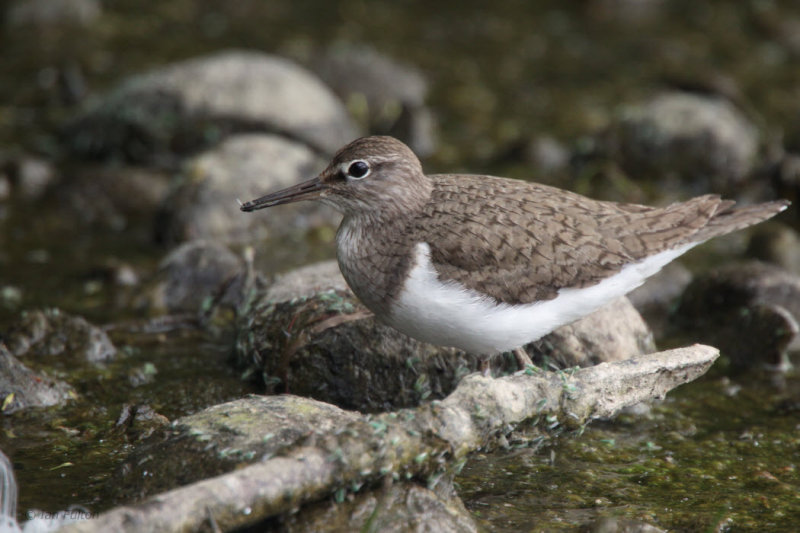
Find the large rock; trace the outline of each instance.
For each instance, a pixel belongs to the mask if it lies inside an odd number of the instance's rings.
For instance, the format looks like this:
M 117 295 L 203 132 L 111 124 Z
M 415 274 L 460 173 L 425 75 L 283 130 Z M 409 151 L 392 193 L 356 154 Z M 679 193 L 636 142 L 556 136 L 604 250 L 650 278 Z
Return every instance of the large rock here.
M 4 336 L 5 343 L 14 356 L 31 359 L 36 358 L 48 358 L 50 362 L 66 366 L 71 365 L 76 362 L 97 364 L 108 360 L 115 356 L 117 351 L 105 331 L 80 317 L 71 315 L 57 309 L 46 309 L 23 312 L 19 321 L 14 324 Z
M 271 392 L 288 391 L 348 408 L 371 412 L 416 405 L 423 400 L 441 398 L 453 390 L 463 376 L 478 369 L 479 359 L 476 355 L 419 342 L 378 321 L 357 299 L 347 287 L 334 263 L 326 262 L 287 274 L 254 300 L 258 303 L 239 319 L 236 353 L 247 374 L 260 376 Z M 625 359 L 654 350 L 652 335 L 646 325 L 627 300 L 622 299 L 584 319 L 554 332 L 525 348 L 536 361 L 561 366 L 587 366 L 599 362 Z M 517 370 L 513 356 L 493 358 L 492 367 L 495 374 Z
M 164 203 L 157 238 L 165 242 L 177 242 L 195 239 L 212 239 L 230 242 L 253 242 L 277 235 L 285 235 L 297 229 L 330 222 L 335 219 L 333 211 L 315 202 L 305 202 L 281 207 L 280 213 L 259 216 L 240 212 L 237 200 L 246 201 L 312 177 L 324 168 L 324 161 L 303 145 L 275 135 L 255 134 L 239 134 L 230 137 L 218 146 L 189 160 L 184 166 L 179 184 Z
M 322 153 L 330 154 L 359 134 L 338 98 L 313 75 L 289 60 L 257 52 L 226 51 L 212 55 L 179 62 L 130 78 L 90 106 L 68 126 L 65 140 L 77 154 L 88 157 L 121 157 L 138 162 L 171 161 L 175 156 L 207 146 L 234 132 L 257 131 L 276 133 L 297 140 Z
M 800 277 L 785 271 L 777 266 L 756 262 L 723 266 L 695 279 L 688 287 L 674 316 L 675 323 L 680 327 L 683 333 L 692 337 L 694 341 L 714 343 L 735 367 L 744 368 L 761 365 L 781 369 L 789 367 L 786 351 L 798 347 L 798 322 L 800 318 Z
M 30 369 L 16 358 L 12 354 L 2 342 L 0 342 L 0 403 L 0 413 L 9 414 L 31 407 L 46 407 L 56 405 L 60 405 L 77 396 L 74 390 L 66 383 Z
M 10 6 L 6 15 L 6 24 L 12 28 L 17 28 L 35 26 L 53 26 L 68 25 L 85 26 L 96 20 L 101 15 L 101 6 L 97 0 L 18 0 Z
M 392 135 L 404 141 L 422 158 L 435 150 L 435 123 L 432 112 L 425 105 L 429 85 L 419 70 L 398 62 L 369 47 L 341 43 L 328 48 L 325 54 L 319 57 L 313 66 L 318 75 L 346 102 L 355 115 L 359 116 L 373 134 Z
M 759 145 L 758 131 L 743 114 L 727 101 L 721 98 L 681 92 L 671 92 L 657 95 L 650 100 L 639 104 L 625 106 L 620 110 L 617 122 L 612 128 L 612 148 L 624 169 L 632 176 L 646 178 L 675 175 L 704 190 L 725 191 L 739 183 L 753 168 Z
M 246 282 L 247 266 L 244 260 L 219 243 L 199 240 L 185 243 L 172 250 L 161 262 L 158 273 L 141 294 L 136 303 L 137 307 L 146 307 L 152 312 L 186 313 L 195 314 L 208 309 L 213 305 L 220 305 L 234 308 L 242 304 L 243 287 Z

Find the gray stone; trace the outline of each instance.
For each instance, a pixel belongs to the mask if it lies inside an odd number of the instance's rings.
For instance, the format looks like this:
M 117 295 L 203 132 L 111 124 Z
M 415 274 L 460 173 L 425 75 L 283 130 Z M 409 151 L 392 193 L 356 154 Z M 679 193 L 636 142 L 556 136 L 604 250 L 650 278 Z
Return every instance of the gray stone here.
M 800 275 L 800 237 L 796 231 L 787 225 L 775 222 L 757 225 L 752 231 L 746 252 L 748 257 L 775 264 L 796 275 Z
M 342 104 L 331 91 L 309 72 L 287 59 L 251 51 L 224 51 L 212 55 L 179 62 L 131 78 L 92 104 L 68 126 L 65 140 L 77 154 L 89 157 L 121 157 L 135 161 L 171 163 L 176 156 L 214 144 L 230 133 L 248 131 L 272 132 L 299 141 L 320 152 L 330 154 L 359 135 Z
M 280 214 L 260 215 L 242 213 L 236 200 L 247 201 L 314 176 L 324 168 L 324 162 L 305 146 L 274 135 L 256 134 L 239 134 L 230 137 L 218 146 L 189 160 L 184 166 L 179 183 L 163 206 L 158 238 L 162 242 L 179 242 L 195 239 L 209 239 L 230 242 L 252 242 L 279 235 L 286 235 L 300 228 L 325 224 L 335 218 L 333 210 L 315 202 L 306 202 L 282 207 Z
M 148 288 L 143 291 L 143 295 L 137 306 L 143 306 L 155 311 L 198 313 L 215 303 L 236 307 L 241 303 L 246 266 L 244 261 L 222 244 L 201 240 L 184 243 L 169 253 L 160 263 L 158 275 Z
M 685 334 L 697 341 L 714 343 L 735 367 L 741 368 L 761 365 L 784 370 L 789 366 L 786 351 L 798 348 L 798 323 L 800 316 L 800 278 L 776 266 L 757 262 L 749 262 L 740 264 L 731 264 L 714 270 L 696 278 L 687 288 L 682 298 L 680 306 L 674 316 L 675 322 Z
M 19 321 L 13 325 L 4 337 L 6 345 L 14 356 L 25 358 L 57 358 L 64 367 L 78 362 L 99 363 L 109 360 L 116 355 L 117 351 L 105 331 L 91 324 L 81 317 L 71 315 L 57 309 L 46 309 L 23 312 Z
M 30 369 L 17 359 L 1 341 L 0 344 L 0 403 L 0 413 L 9 414 L 32 407 L 45 407 L 63 404 L 67 401 L 77 396 L 74 390 L 66 383 Z
M 16 28 L 30 26 L 87 25 L 99 18 L 101 11 L 100 3 L 96 0 L 19 0 L 10 6 L 6 15 L 6 23 L 9 27 Z
M 153 434 L 138 445 L 118 471 L 110 486 L 124 500 L 133 500 L 233 470 L 244 464 L 262 461 L 316 432 L 322 433 L 343 426 L 355 419 L 357 415 L 317 401 L 288 395 L 266 397 L 252 395 L 247 397 L 207 408 L 197 413 L 177 419 L 170 425 L 157 428 Z
M 660 93 L 645 103 L 624 106 L 620 111 L 616 123 L 612 128 L 613 150 L 625 170 L 632 176 L 646 178 L 675 175 L 697 186 L 705 184 L 702 189 L 724 191 L 740 183 L 753 168 L 759 145 L 759 132 L 737 108 L 724 99 L 683 92 Z
M 348 105 L 353 114 L 360 117 L 371 133 L 392 135 L 404 141 L 422 158 L 435 150 L 435 121 L 431 112 L 425 105 L 429 85 L 420 71 L 407 65 L 403 65 L 370 47 L 341 43 L 331 47 L 314 62 L 313 69 Z

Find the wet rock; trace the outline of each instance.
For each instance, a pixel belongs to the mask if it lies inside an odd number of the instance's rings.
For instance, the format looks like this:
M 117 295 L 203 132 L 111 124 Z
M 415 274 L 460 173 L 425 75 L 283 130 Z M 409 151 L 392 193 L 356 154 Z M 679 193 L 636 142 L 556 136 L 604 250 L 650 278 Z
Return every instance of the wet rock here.
M 157 240 L 164 242 L 178 242 L 195 239 L 214 239 L 229 242 L 252 242 L 315 225 L 325 224 L 335 217 L 331 209 L 314 202 L 307 202 L 290 205 L 281 210 L 280 216 L 259 216 L 240 212 L 237 200 L 246 201 L 262 196 L 268 192 L 291 185 L 314 176 L 324 167 L 324 161 L 305 146 L 274 135 L 254 134 L 233 135 L 218 146 L 188 161 L 184 166 L 180 182 L 163 205 Z
M 675 321 L 685 334 L 697 341 L 714 343 L 730 360 L 734 367 L 742 368 L 763 365 L 784 370 L 788 365 L 787 350 L 797 348 L 798 317 L 800 317 L 800 277 L 789 273 L 778 267 L 758 262 L 749 262 L 742 264 L 734 264 L 719 268 L 695 279 L 685 291 L 675 317 Z
M 301 299 L 311 297 L 318 293 L 333 291 L 340 291 L 347 292 L 349 289 L 344 279 L 341 275 L 338 264 L 336 260 L 329 260 L 305 266 L 291 271 L 276 278 L 273 283 L 269 286 L 265 295 L 265 300 L 276 302 L 289 301 L 296 298 Z
M 46 191 L 56 180 L 56 170 L 49 161 L 35 156 L 27 155 L 4 158 L 0 155 L 0 175 L 5 176 L 8 184 L 8 194 L 12 193 L 21 198 L 28 200 L 35 200 L 42 197 Z M 4 195 L 0 194 L 0 198 Z
M 693 278 L 688 268 L 679 262 L 672 262 L 666 266 L 658 273 L 647 280 L 644 284 L 627 295 L 627 297 L 636 309 L 643 317 L 657 338 L 659 338 L 667 331 L 670 315 L 676 306 L 680 297 Z
M 0 343 L 0 402 L 0 413 L 9 414 L 31 407 L 45 407 L 63 404 L 67 401 L 77 396 L 74 390 L 66 383 L 30 369 L 17 359 L 1 341 Z
M 308 531 L 321 532 L 360 531 L 368 530 L 386 532 L 426 531 L 462 533 L 473 532 L 477 533 L 479 529 L 461 500 L 454 494 L 444 497 L 430 490 L 411 483 L 396 483 L 378 491 L 370 491 L 356 494 L 342 503 L 328 502 L 319 503 L 304 508 L 302 513 L 285 515 L 279 520 L 282 531 L 299 533 Z
M 565 171 L 569 163 L 570 157 L 569 150 L 562 144 L 554 138 L 546 136 L 537 136 L 529 142 L 525 149 L 525 158 L 537 174 L 549 175 Z
M 57 26 L 66 24 L 84 26 L 96 20 L 101 15 L 101 6 L 97 0 L 19 0 L 10 6 L 6 14 L 6 23 L 9 27 L 14 28 L 29 26 Z
M 145 306 L 154 311 L 197 313 L 213 305 L 221 305 L 235 307 L 240 304 L 243 296 L 242 292 L 246 276 L 246 265 L 244 260 L 219 243 L 199 240 L 187 242 L 173 250 L 162 260 L 157 277 L 144 292 L 142 298 L 137 302 L 137 306 Z
M 422 158 L 435 150 L 435 123 L 432 113 L 425 105 L 429 84 L 419 71 L 409 66 L 401 64 L 368 46 L 357 46 L 342 43 L 329 48 L 326 53 L 316 60 L 312 68 L 347 104 L 350 110 L 361 119 L 371 133 L 391 135 L 403 140 Z
M 443 348 L 417 341 L 378 321 L 350 292 L 333 263 L 328 262 L 288 274 L 259 297 L 250 311 L 239 318 L 236 352 L 240 365 L 246 369 L 246 374 L 260 376 L 270 392 L 288 391 L 351 409 L 371 412 L 416 405 L 423 400 L 442 398 L 452 391 L 464 375 L 476 371 L 479 365 L 479 357 L 451 348 Z M 535 359 L 565 366 L 589 365 L 602 361 L 622 359 L 654 351 L 652 334 L 627 300 L 621 300 L 585 319 L 560 329 L 526 348 Z M 491 365 L 495 374 L 517 370 L 514 357 L 495 357 Z
M 724 191 L 738 184 L 752 170 L 759 145 L 758 131 L 740 111 L 726 100 L 711 96 L 680 92 L 661 93 L 647 102 L 623 107 L 611 133 L 612 150 L 622 166 L 630 175 L 643 178 L 677 176 L 698 189 Z
M 790 227 L 775 221 L 757 225 L 752 231 L 746 252 L 748 257 L 775 264 L 796 275 L 800 275 L 800 237 L 796 231 Z
M 554 365 L 560 368 L 577 366 L 586 367 L 605 362 L 625 360 L 638 355 L 655 352 L 656 348 L 651 330 L 627 298 L 623 297 L 610 303 L 588 316 L 574 323 L 559 328 L 537 341 L 525 347 L 535 364 L 542 366 Z
M 117 351 L 107 335 L 102 329 L 87 322 L 84 318 L 66 313 L 57 309 L 48 309 L 23 312 L 19 321 L 12 325 L 8 333 L 3 335 L 4 342 L 14 356 L 25 358 L 47 358 L 51 361 L 67 366 L 75 362 L 100 363 L 108 360 L 115 356 Z
M 148 438 L 156 431 L 169 424 L 169 420 L 164 416 L 158 413 L 151 407 L 145 404 L 138 405 L 124 404 L 121 412 L 115 425 L 115 431 L 124 433 L 128 441 L 139 441 Z
M 119 231 L 130 227 L 132 221 L 141 220 L 152 221 L 155 217 L 169 191 L 170 175 L 166 172 L 140 167 L 101 166 L 103 167 L 85 167 L 71 175 L 57 186 L 57 194 L 65 200 L 65 210 L 70 211 L 70 216 L 86 224 L 95 224 L 105 228 L 110 227 Z
M 329 154 L 359 135 L 340 101 L 317 78 L 291 61 L 266 54 L 247 51 L 226 51 L 173 64 L 130 78 L 89 107 L 67 127 L 65 141 L 80 156 L 98 158 L 122 157 L 130 161 L 172 163 L 177 156 L 212 145 L 231 133 L 257 131 L 275 133 L 299 141 L 320 152 Z
M 345 425 L 356 418 L 356 414 L 343 411 L 333 406 L 312 400 L 288 395 L 267 397 L 251 396 L 211 407 L 197 413 L 177 419 L 170 425 L 157 430 L 134 450 L 116 474 L 110 485 L 125 500 L 130 501 L 233 470 L 244 464 L 261 461 L 316 432 L 324 432 Z

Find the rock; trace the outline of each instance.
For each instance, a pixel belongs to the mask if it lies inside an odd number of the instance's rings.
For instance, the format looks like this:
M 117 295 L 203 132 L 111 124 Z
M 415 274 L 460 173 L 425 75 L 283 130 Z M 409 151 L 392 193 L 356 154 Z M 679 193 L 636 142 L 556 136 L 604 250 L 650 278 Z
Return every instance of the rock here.
M 8 27 L 17 28 L 31 26 L 53 26 L 68 25 L 85 26 L 95 21 L 101 15 L 101 6 L 97 0 L 19 0 L 10 6 L 6 15 L 6 23 Z
M 138 405 L 124 404 L 119 417 L 115 425 L 115 431 L 123 432 L 129 442 L 140 441 L 149 437 L 156 431 L 169 424 L 169 420 L 164 416 L 156 412 L 153 408 L 146 404 Z
M 663 336 L 667 329 L 671 312 L 673 311 L 685 289 L 692 280 L 692 275 L 688 268 L 679 262 L 672 262 L 664 267 L 661 271 L 647 280 L 644 284 L 627 295 L 627 297 L 636 309 L 643 317 L 658 339 Z
M 537 365 L 548 367 L 554 364 L 559 368 L 578 366 L 586 367 L 605 362 L 625 360 L 641 354 L 651 353 L 656 351 L 653 335 L 648 326 L 627 298 L 623 297 L 610 303 L 584 318 L 571 324 L 558 328 L 541 339 L 526 346 L 526 350 Z
M 333 406 L 312 400 L 288 395 L 267 397 L 251 395 L 234 401 L 210 407 L 197 413 L 177 419 L 168 426 L 162 426 L 135 448 L 109 483 L 110 489 L 118 493 L 118 499 L 129 501 L 234 470 L 244 464 L 262 461 L 316 432 L 325 432 L 345 425 L 356 418 L 356 414 L 343 411 Z
M 743 368 L 761 365 L 784 370 L 789 366 L 786 351 L 797 347 L 798 319 L 800 315 L 800 278 L 775 266 L 757 262 L 748 263 L 727 265 L 697 278 L 686 289 L 674 319 L 685 334 L 700 342 L 704 341 L 714 343 L 730 360 L 734 367 Z
M 731 191 L 753 168 L 759 144 L 758 131 L 740 111 L 727 101 L 716 97 L 680 92 L 658 94 L 647 102 L 623 107 L 611 133 L 612 150 L 624 169 L 632 176 L 647 178 L 676 175 L 699 190 Z
M 49 187 L 56 181 L 56 171 L 53 165 L 47 160 L 32 155 L 24 155 L 18 157 L 0 158 L 0 174 L 5 175 L 8 181 L 9 193 L 13 192 L 17 197 L 29 200 L 35 200 L 41 198 Z
M 175 313 L 198 313 L 214 304 L 236 307 L 242 302 L 246 271 L 246 263 L 222 244 L 200 240 L 187 242 L 170 252 L 161 262 L 158 274 L 136 305 L 149 307 L 151 311 Z
M 164 172 L 142 167 L 86 166 L 59 184 L 57 188 L 57 194 L 64 199 L 65 208 L 71 216 L 87 224 L 95 224 L 106 228 L 110 227 L 119 231 L 129 228 L 131 220 L 144 220 L 151 221 L 155 218 L 169 191 L 169 175 Z
M 525 158 L 529 164 L 533 167 L 535 173 L 546 175 L 550 175 L 562 172 L 566 170 L 569 164 L 570 156 L 569 150 L 555 138 L 547 136 L 537 136 L 529 142 L 525 148 Z
M 239 317 L 236 354 L 247 375 L 262 376 L 269 392 L 286 391 L 328 402 L 345 408 L 371 412 L 416 405 L 424 400 L 442 398 L 452 391 L 463 376 L 478 369 L 479 357 L 451 348 L 439 347 L 417 341 L 379 322 L 352 294 L 331 261 L 293 272 L 277 280 L 275 285 L 257 297 L 251 310 Z M 652 335 L 629 302 L 621 300 L 585 319 L 560 329 L 527 347 L 535 358 L 568 366 L 593 364 L 602 361 L 623 359 L 654 350 Z M 495 357 L 492 363 L 494 374 L 517 370 L 515 360 L 510 357 Z
M 279 519 L 281 530 L 287 533 L 356 531 L 404 532 L 417 531 L 464 533 L 481 531 L 462 502 L 454 493 L 445 497 L 428 489 L 412 483 L 393 483 L 380 490 L 358 493 L 340 503 L 328 501 L 304 507 L 303 512 L 284 515 Z
M 19 321 L 13 325 L 4 337 L 6 346 L 14 356 L 25 358 L 53 358 L 58 356 L 57 362 L 65 366 L 80 362 L 95 364 L 107 361 L 115 356 L 117 351 L 107 335 L 103 330 L 91 324 L 81 317 L 68 314 L 56 309 L 47 309 L 23 312 Z
M 268 288 L 264 298 L 267 301 L 279 302 L 308 298 L 318 293 L 333 291 L 347 292 L 349 288 L 341 274 L 336 260 L 329 260 L 298 268 L 276 278 Z
M 209 239 L 230 242 L 252 242 L 279 235 L 285 235 L 299 228 L 325 224 L 335 217 L 332 210 L 316 202 L 305 202 L 283 207 L 279 216 L 258 216 L 241 212 L 237 201 L 251 200 L 276 189 L 283 188 L 314 176 L 324 168 L 324 162 L 305 146 L 274 135 L 254 134 L 239 134 L 230 137 L 218 146 L 191 159 L 184 165 L 180 182 L 163 205 L 157 238 L 160 242 L 179 242 L 195 239 Z
M 775 264 L 796 275 L 800 275 L 800 237 L 794 229 L 781 223 L 773 222 L 757 225 L 752 231 L 746 252 L 748 257 Z
M 7 414 L 32 407 L 45 407 L 60 405 L 78 396 L 74 390 L 66 383 L 30 369 L 17 359 L 1 341 L 0 344 L 0 402 L 0 412 Z
M 340 101 L 313 75 L 289 60 L 257 52 L 241 51 L 226 51 L 211 55 L 175 63 L 129 79 L 90 106 L 66 128 L 65 142 L 80 156 L 98 158 L 123 157 L 129 161 L 172 163 L 176 157 L 208 146 L 235 132 L 259 131 L 279 134 L 306 144 L 314 150 L 330 155 L 359 134 Z
M 370 47 L 340 43 L 330 48 L 314 62 L 313 69 L 347 104 L 356 116 L 360 116 L 371 133 L 391 135 L 404 141 L 422 158 L 435 151 L 435 123 L 432 113 L 425 105 L 429 84 L 417 69 L 401 64 Z

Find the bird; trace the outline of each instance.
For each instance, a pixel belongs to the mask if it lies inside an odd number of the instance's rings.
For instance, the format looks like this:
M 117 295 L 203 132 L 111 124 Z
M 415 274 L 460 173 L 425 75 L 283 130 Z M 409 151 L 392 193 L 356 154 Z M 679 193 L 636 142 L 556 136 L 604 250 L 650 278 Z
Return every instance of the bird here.
M 587 315 L 636 288 L 671 261 L 709 239 L 759 223 L 786 209 L 790 203 L 784 199 L 743 207 L 712 193 L 662 207 L 596 200 L 566 190 L 532 182 L 492 176 L 464 174 L 425 174 L 420 160 L 408 146 L 391 136 L 368 136 L 354 140 L 339 150 L 319 176 L 239 205 L 246 212 L 310 199 L 334 207 L 344 215 L 336 234 L 336 252 L 339 268 L 349 287 L 378 320 L 420 341 L 459 349 L 479 357 L 482 373 L 489 375 L 489 358 L 500 353 L 513 351 L 522 366 L 531 362 L 521 347 Z

